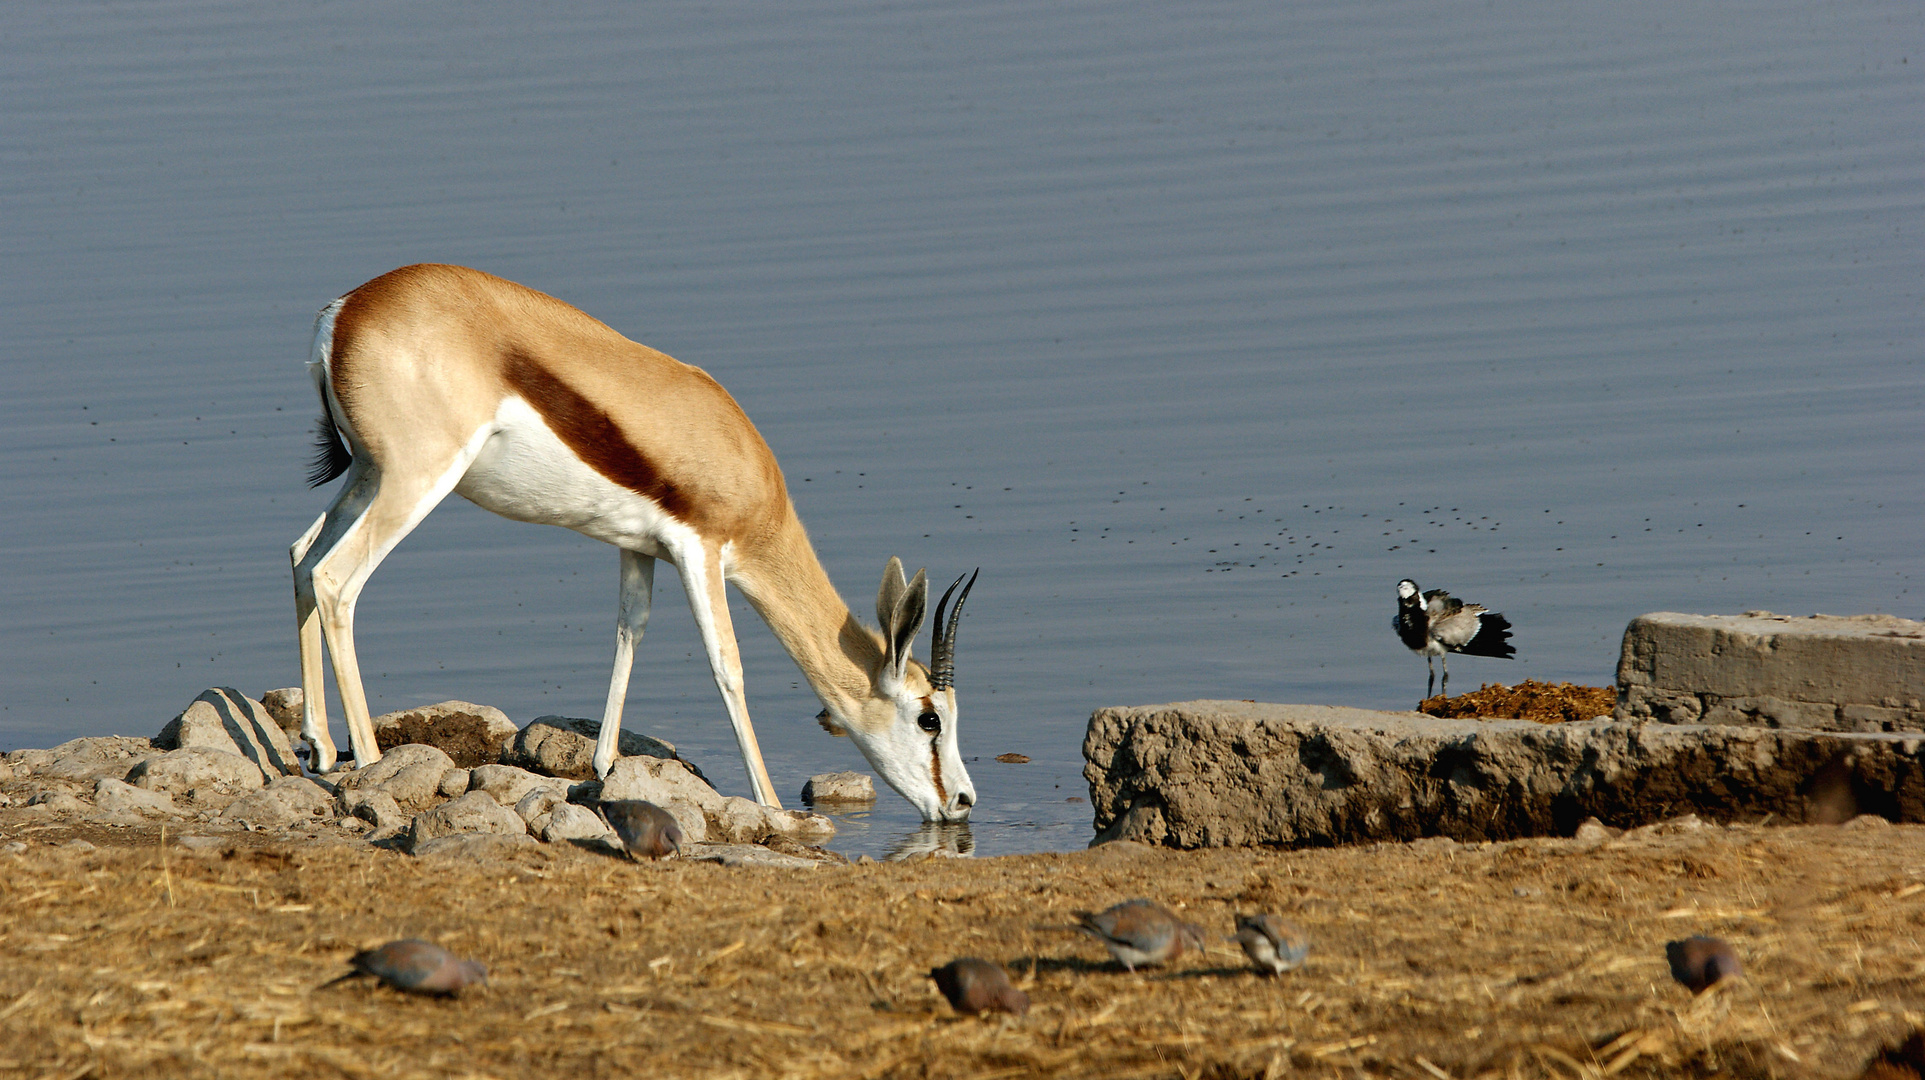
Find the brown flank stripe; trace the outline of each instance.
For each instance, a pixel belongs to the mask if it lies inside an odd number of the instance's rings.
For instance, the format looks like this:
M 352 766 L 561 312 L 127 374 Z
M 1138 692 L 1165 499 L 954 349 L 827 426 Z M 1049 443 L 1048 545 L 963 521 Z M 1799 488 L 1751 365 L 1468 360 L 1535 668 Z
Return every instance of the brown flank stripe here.
M 525 352 L 512 348 L 504 355 L 504 375 L 509 385 L 535 408 L 563 442 L 591 467 L 610 480 L 650 499 L 679 521 L 689 522 L 690 501 L 684 493 L 668 481 L 626 438 L 607 413 L 555 376 Z

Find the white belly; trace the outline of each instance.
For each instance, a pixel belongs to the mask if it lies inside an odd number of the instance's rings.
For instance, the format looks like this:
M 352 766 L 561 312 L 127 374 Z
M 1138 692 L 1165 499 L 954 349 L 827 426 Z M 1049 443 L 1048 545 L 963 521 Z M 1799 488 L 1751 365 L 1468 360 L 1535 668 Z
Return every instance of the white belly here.
M 561 526 L 602 541 L 653 556 L 673 558 L 672 550 L 692 532 L 648 498 L 607 479 L 575 455 L 524 400 L 513 396 L 505 398 L 495 417 L 496 428 L 454 490 L 478 506 L 514 520 Z

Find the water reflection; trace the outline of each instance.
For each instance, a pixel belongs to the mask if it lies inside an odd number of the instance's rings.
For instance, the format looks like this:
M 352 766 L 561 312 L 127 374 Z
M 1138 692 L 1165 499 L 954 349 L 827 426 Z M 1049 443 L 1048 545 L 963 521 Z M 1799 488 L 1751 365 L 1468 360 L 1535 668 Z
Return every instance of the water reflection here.
M 899 861 L 925 853 L 972 857 L 976 846 L 970 823 L 953 823 L 927 823 L 902 837 L 884 856 L 884 861 Z

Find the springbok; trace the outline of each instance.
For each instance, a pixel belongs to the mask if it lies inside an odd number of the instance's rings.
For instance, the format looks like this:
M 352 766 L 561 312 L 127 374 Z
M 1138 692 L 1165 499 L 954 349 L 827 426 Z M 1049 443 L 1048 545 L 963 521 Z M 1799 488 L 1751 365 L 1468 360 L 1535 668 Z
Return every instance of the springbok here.
M 707 373 L 634 342 L 565 302 L 480 271 L 447 265 L 413 265 L 377 277 L 321 309 L 308 365 L 324 407 L 311 485 L 348 476 L 330 506 L 291 547 L 305 710 L 302 729 L 316 772 L 333 769 L 337 756 L 327 726 L 321 664 L 324 635 L 358 767 L 380 758 L 354 651 L 351 626 L 357 597 L 379 562 L 452 491 L 508 519 L 564 526 L 619 548 L 619 604 L 613 669 L 593 763 L 604 778 L 614 763 L 634 647 L 648 621 L 656 559 L 676 565 L 758 802 L 779 806 L 751 725 L 724 583 L 733 581 L 772 630 L 825 706 L 817 721 L 834 734 L 848 735 L 884 780 L 932 822 L 965 820 L 977 797 L 958 750 L 953 667 L 958 618 L 975 576 L 955 581 L 937 605 L 929 665 L 912 659 L 912 645 L 926 616 L 929 587 L 923 570 L 907 581 L 898 558 L 888 560 L 877 599 L 880 633 L 861 624 L 840 597 L 817 558 L 791 501 L 777 460 L 735 400 Z M 944 611 L 959 585 L 963 588 L 945 625 Z

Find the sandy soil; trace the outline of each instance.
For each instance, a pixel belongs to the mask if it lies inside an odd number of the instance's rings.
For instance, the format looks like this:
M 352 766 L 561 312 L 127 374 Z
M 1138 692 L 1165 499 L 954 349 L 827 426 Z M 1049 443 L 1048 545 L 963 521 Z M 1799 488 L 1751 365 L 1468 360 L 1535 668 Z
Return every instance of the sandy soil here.
M 1460 845 L 1447 841 L 1319 851 L 1169 851 L 1117 844 L 1094 852 L 775 870 L 687 863 L 633 864 L 581 848 L 539 846 L 490 862 L 426 860 L 346 842 L 291 843 L 251 836 L 196 854 L 148 829 L 6 827 L 0 840 L 27 839 L 26 851 L 0 856 L 0 1077 L 254 1076 L 593 1077 L 609 1076 L 882 1077 L 1627 1076 L 1848 1076 L 1925 1020 L 1925 826 L 1689 827 L 1687 821 L 1603 839 Z M 1275 910 L 1298 922 L 1315 940 L 1306 968 L 1272 980 L 1250 972 L 1231 943 L 1167 969 L 1126 974 L 1093 942 L 1067 930 L 1073 912 L 1137 896 L 1156 897 L 1222 934 L 1236 911 Z M 361 981 L 326 987 L 354 950 L 402 936 L 424 936 L 490 965 L 491 985 L 453 1000 L 410 997 Z M 935 993 L 927 969 L 963 954 L 1003 962 L 1036 1002 L 1024 1019 L 957 1018 Z M 1699 931 L 1726 936 L 1745 960 L 1749 977 L 1694 1000 L 1668 977 L 1662 943 Z M 82 835 L 98 847 L 61 846 Z

